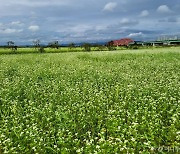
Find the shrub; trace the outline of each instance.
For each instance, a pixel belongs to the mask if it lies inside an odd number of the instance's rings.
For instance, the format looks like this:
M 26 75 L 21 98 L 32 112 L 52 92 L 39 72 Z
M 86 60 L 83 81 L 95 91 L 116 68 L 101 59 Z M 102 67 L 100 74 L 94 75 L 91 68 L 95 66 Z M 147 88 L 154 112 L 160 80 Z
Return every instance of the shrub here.
M 39 50 L 40 53 L 44 53 L 45 51 L 44 47 L 40 47 Z

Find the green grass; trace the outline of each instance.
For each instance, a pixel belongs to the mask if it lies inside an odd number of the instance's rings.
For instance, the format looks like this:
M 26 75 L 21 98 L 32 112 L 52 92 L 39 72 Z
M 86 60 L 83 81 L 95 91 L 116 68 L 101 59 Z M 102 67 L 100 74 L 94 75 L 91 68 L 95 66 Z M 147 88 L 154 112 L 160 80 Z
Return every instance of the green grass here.
M 18 50 L 14 51 L 11 49 L 1 47 L 0 50 L 0 55 L 5 54 L 23 54 L 36 53 L 40 53 L 40 51 L 38 49 L 26 47 L 27 48 L 20 47 L 16 49 Z M 47 53 L 59 53 L 76 52 L 84 52 L 84 48 L 78 47 L 73 48 L 71 49 L 68 47 L 61 47 L 58 49 L 50 48 L 46 47 L 45 49 L 44 47 L 44 52 Z M 165 49 L 174 48 L 179 49 L 179 47 L 174 47 L 176 46 L 172 47 L 164 47 L 156 46 L 158 47 L 148 46 L 141 46 L 137 48 L 140 50 L 151 50 L 151 49 L 153 50 L 158 48 L 159 51 L 161 48 Z M 127 51 L 132 50 L 130 51 L 135 51 L 138 49 L 129 49 L 126 47 L 115 47 L 116 50 L 121 51 Z M 95 47 L 91 47 L 91 52 L 98 51 L 99 51 L 99 48 L 98 48 L 94 46 Z M 104 46 L 103 50 L 106 51 L 109 49 L 105 47 Z
M 179 48 L 168 48 L 170 49 L 138 50 L 109 52 L 75 53 L 69 53 L 9 55 L 0 55 L 0 152 L 9 153 L 94 153 L 139 153 L 158 152 L 159 147 L 163 147 L 162 152 L 168 152 L 166 147 L 176 148 L 180 146 L 180 124 L 179 120 L 180 112 L 180 55 Z
M 0 48 L 0 54 L 22 54 L 35 53 L 39 53 L 38 49 L 32 48 L 18 48 L 17 51 L 13 51 L 10 49 Z M 48 53 L 57 53 L 72 52 L 77 52 L 82 51 L 82 48 L 78 47 L 74 48 L 75 49 L 70 49 L 67 47 L 60 47 L 59 49 L 47 48 L 45 48 L 45 52 Z
M 5 48 L 1 47 L 0 50 L 0 55 L 3 54 L 21 54 L 36 53 L 41 53 L 38 50 L 38 49 L 28 47 L 24 48 L 23 47 L 19 48 L 18 47 L 16 51 L 11 50 L 13 49 Z M 75 52 L 84 52 L 84 48 L 79 47 L 71 48 L 71 49 L 68 47 L 60 47 L 59 49 L 51 48 L 46 47 L 45 49 L 44 47 L 45 53 L 60 53 Z M 91 50 L 94 51 L 98 51 L 100 50 L 96 47 L 91 47 Z M 128 49 L 126 48 L 119 48 L 121 47 L 117 48 L 118 50 L 123 49 Z M 105 48 L 103 49 L 107 51 L 109 49 Z

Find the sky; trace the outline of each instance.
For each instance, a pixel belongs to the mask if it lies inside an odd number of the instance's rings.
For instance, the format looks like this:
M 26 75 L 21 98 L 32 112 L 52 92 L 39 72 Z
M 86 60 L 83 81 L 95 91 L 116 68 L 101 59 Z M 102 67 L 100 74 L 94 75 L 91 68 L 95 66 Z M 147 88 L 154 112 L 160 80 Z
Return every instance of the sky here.
M 0 45 L 4 44 L 8 41 L 13 41 L 17 44 L 32 44 L 32 41 L 38 39 L 44 44 L 57 40 L 61 43 L 82 42 L 99 42 L 124 38 L 131 38 L 135 40 L 154 40 L 161 36 L 168 35 L 180 35 L 180 0 L 0 0 Z

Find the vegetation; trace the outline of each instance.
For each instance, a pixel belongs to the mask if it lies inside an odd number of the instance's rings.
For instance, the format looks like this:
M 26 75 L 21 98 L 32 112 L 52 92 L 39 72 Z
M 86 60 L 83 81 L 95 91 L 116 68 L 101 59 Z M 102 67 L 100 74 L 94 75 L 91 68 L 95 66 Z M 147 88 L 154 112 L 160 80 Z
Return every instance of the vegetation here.
M 17 49 L 17 47 L 13 41 L 8 41 L 7 43 L 7 47 L 13 51 L 15 54 L 15 52 Z
M 106 45 L 94 44 L 85 43 L 81 45 L 77 45 L 73 43 L 71 43 L 67 46 L 59 46 L 61 45 L 57 42 L 59 41 L 50 42 L 46 47 L 46 45 L 42 45 L 40 44 L 40 40 L 37 40 L 33 41 L 33 46 L 16 46 L 15 44 L 11 45 L 8 44 L 7 46 L 0 46 L 0 54 L 12 54 L 17 53 L 15 54 L 33 53 L 42 53 L 43 50 L 43 53 L 55 53 L 74 52 L 78 52 L 102 51 L 112 51 L 114 52 L 116 50 L 133 50 L 142 49 L 142 50 L 147 49 L 151 49 L 164 48 L 162 49 L 169 48 L 175 48 L 179 49 L 179 46 L 157 46 L 141 46 L 137 45 L 121 46 L 117 47 L 113 46 L 110 42 L 107 44 Z M 9 49 L 11 50 L 8 50 Z
M 106 45 L 109 51 L 116 50 L 116 48 L 117 47 L 113 46 L 113 41 L 111 41 L 106 44 Z
M 55 42 L 50 42 L 48 45 L 48 47 L 52 48 L 59 49 L 60 45 L 58 41 L 53 41 Z
M 91 51 L 91 44 L 87 43 L 84 43 L 82 46 L 82 47 L 84 51 L 89 51 L 87 52 Z
M 107 47 L 103 45 L 95 44 L 93 47 L 95 48 L 92 50 L 97 51 L 106 51 L 108 48 Z
M 40 54 L 41 53 L 44 53 L 45 51 L 44 47 L 41 46 L 39 49 Z
M 158 152 L 158 147 L 169 147 L 171 148 L 180 146 L 180 125 L 179 121 L 180 111 L 180 104 L 179 100 L 180 96 L 180 57 L 179 48 L 164 49 L 127 51 L 78 53 L 46 54 L 6 55 L 0 56 L 0 140 L 0 151 L 4 153 L 125 153 Z
M 68 45 L 69 51 L 74 51 L 76 47 L 75 43 L 71 43 Z
M 41 48 L 40 41 L 41 40 L 35 40 L 34 39 L 33 44 L 35 51 L 40 51 L 40 46 Z

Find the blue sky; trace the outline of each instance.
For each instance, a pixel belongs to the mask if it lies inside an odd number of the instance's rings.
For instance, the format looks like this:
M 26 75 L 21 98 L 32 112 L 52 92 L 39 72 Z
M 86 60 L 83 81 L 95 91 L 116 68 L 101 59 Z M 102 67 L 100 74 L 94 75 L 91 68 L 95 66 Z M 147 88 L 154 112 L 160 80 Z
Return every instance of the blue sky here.
M 32 44 L 33 40 L 39 39 L 45 44 L 52 41 L 58 40 L 62 43 L 77 42 L 90 42 L 103 41 L 128 37 L 137 40 L 152 40 L 156 39 L 160 36 L 167 35 L 180 35 L 180 0 L 107 0 L 17 0 L 19 1 L 11 0 L 0 0 L 0 45 L 10 40 L 14 41 L 18 44 Z

